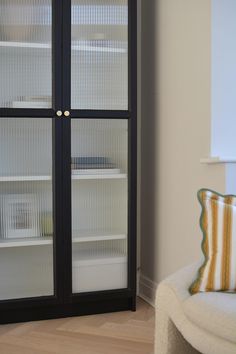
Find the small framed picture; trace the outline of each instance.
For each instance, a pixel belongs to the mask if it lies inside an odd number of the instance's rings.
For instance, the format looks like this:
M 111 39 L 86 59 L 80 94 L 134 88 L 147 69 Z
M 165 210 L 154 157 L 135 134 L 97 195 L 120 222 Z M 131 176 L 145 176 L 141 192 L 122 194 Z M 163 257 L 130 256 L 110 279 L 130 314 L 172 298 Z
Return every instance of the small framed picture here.
M 11 194 L 9 195 L 4 195 L 2 198 L 2 212 L 1 223 L 2 233 L 4 238 L 18 238 L 35 237 L 39 236 L 39 228 L 37 214 L 38 212 L 36 195 L 32 194 Z

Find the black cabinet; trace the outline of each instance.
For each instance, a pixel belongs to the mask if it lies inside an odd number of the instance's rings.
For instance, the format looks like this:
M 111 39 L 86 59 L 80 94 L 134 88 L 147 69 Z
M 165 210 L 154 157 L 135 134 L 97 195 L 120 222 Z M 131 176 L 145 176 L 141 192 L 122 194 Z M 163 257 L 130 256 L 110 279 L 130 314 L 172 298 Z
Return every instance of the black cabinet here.
M 0 323 L 60 317 L 131 309 L 135 310 L 136 286 L 136 182 L 137 129 L 136 94 L 137 87 L 136 74 L 137 67 L 136 41 L 137 9 L 135 0 L 7 0 L 0 3 L 0 215 Z

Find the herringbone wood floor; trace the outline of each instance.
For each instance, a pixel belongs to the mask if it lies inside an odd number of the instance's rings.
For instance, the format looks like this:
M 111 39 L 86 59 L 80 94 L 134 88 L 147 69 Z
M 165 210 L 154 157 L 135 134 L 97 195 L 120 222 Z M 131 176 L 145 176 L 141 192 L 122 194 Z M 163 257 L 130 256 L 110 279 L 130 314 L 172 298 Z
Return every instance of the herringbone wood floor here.
M 154 309 L 142 300 L 138 299 L 137 312 L 124 312 L 71 318 L 14 324 L 0 326 L 0 354 L 105 354 L 151 354 L 153 350 L 154 324 Z

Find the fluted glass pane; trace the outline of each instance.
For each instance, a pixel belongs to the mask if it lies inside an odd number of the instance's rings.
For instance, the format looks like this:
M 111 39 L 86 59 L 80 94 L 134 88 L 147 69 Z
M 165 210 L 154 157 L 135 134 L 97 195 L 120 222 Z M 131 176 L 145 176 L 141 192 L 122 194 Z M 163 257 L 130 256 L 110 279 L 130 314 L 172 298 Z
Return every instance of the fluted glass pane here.
M 127 157 L 128 125 L 126 120 L 87 120 L 72 120 L 72 159 L 71 163 L 72 171 L 72 205 L 73 277 L 73 292 L 81 292 L 123 288 L 127 288 Z
M 128 110 L 128 0 L 72 0 L 72 95 L 72 108 L 77 109 L 87 109 Z
M 53 294 L 53 228 L 52 205 L 52 124 L 51 119 L 5 118 L 0 118 L 0 300 L 5 299 L 31 297 Z
M 0 58 L 1 62 L 0 69 L 0 107 L 17 108 L 51 108 L 51 103 L 52 86 L 51 43 L 52 13 L 51 4 L 51 0 L 0 0 Z

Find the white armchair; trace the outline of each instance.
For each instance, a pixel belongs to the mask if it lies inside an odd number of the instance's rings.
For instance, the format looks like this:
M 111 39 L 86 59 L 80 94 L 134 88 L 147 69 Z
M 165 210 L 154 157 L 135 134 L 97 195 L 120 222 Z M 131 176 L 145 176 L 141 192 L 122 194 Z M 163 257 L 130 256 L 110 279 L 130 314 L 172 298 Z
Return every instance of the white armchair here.
M 196 276 L 200 264 L 194 264 L 179 271 L 162 282 L 158 287 L 156 299 L 156 322 L 155 345 L 155 354 L 195 354 L 199 353 L 208 354 L 236 354 L 236 294 L 218 293 L 201 293 L 191 296 L 188 291 L 189 286 Z

